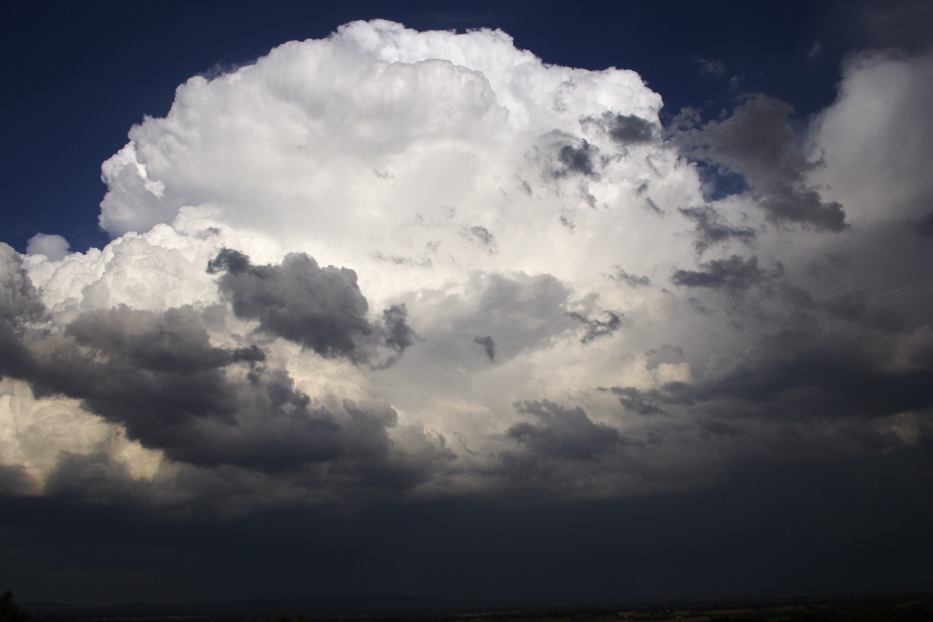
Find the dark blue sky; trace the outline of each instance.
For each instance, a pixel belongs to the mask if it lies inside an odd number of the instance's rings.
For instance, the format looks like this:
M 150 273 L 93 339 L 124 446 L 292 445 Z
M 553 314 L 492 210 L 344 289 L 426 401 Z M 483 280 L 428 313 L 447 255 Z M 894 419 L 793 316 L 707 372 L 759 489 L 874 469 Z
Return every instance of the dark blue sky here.
M 104 193 L 99 165 L 125 143 L 128 129 L 145 115 L 164 116 L 173 100 L 175 87 L 192 75 L 249 62 L 287 40 L 323 37 L 348 20 L 382 17 L 419 29 L 497 27 L 509 32 L 518 44 L 552 63 L 598 69 L 612 65 L 634 69 L 665 99 L 665 114 L 674 114 L 685 104 L 701 108 L 711 117 L 746 92 L 766 92 L 792 103 L 801 115 L 812 113 L 832 101 L 842 55 L 868 41 L 857 20 L 849 19 L 856 5 L 791 1 L 773 4 L 738 2 L 496 2 L 411 2 L 395 7 L 376 2 L 309 3 L 305 2 L 159 2 L 22 2 L 4 15 L 2 64 L 9 88 L 0 105 L 7 121 L 0 200 L 5 218 L 4 240 L 22 251 L 29 238 L 38 231 L 66 235 L 75 251 L 105 244 L 108 237 L 97 227 L 98 204 Z M 701 71 L 700 59 L 722 62 L 722 75 Z M 807 56 L 817 40 L 822 50 L 814 59 Z M 738 76 L 737 87 L 730 88 L 731 77 Z

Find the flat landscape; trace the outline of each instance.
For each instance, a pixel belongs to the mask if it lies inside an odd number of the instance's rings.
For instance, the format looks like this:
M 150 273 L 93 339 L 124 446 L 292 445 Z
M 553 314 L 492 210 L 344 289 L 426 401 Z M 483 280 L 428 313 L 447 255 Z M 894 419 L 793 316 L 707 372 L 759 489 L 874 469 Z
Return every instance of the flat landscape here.
M 831 622 L 856 621 L 928 622 L 933 619 L 933 594 L 903 594 L 855 598 L 837 597 L 789 598 L 756 600 L 686 601 L 660 602 L 611 607 L 537 609 L 533 608 L 498 609 L 482 611 L 470 609 L 444 611 L 442 603 L 424 601 L 411 597 L 361 597 L 357 599 L 318 599 L 317 606 L 312 600 L 301 604 L 295 600 L 258 600 L 241 603 L 156 605 L 137 603 L 106 607 L 72 607 L 64 604 L 24 606 L 35 620 L 127 621 L 132 620 L 194 620 L 206 622 L 262 621 L 293 622 L 314 620 L 322 622 L 380 620 L 395 622 L 414 620 L 421 622 L 607 622 L 612 621 L 693 622 L 760 621 L 778 622 Z

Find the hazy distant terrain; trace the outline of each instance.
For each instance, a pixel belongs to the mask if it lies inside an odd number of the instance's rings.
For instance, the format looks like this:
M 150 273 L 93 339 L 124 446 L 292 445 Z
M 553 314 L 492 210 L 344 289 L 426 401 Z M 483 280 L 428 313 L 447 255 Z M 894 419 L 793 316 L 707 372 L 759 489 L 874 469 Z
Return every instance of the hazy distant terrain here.
M 155 605 L 137 603 L 107 607 L 71 607 L 63 604 L 33 605 L 30 610 L 34 620 L 62 621 L 67 620 L 197 620 L 204 621 L 269 620 L 280 622 L 304 620 L 333 621 L 381 620 L 402 622 L 408 620 L 443 622 L 608 622 L 612 621 L 691 622 L 743 621 L 826 622 L 861 621 L 870 622 L 928 622 L 933 619 L 933 594 L 917 594 L 854 598 L 815 598 L 694 602 L 680 601 L 645 603 L 630 606 L 555 609 L 511 608 L 480 610 L 473 608 L 457 608 L 440 600 L 398 596 L 357 596 L 298 599 L 258 599 L 246 602 L 223 604 L 202 603 Z

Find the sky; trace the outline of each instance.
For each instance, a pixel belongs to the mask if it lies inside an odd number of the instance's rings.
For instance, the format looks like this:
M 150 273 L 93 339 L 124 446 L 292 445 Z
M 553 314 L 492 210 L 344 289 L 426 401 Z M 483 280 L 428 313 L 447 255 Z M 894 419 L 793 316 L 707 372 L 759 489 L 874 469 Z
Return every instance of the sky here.
M 13 88 L 0 104 L 7 122 L 0 204 L 0 585 L 22 600 L 82 603 L 218 601 L 291 595 L 406 594 L 480 606 L 612 603 L 652 598 L 933 590 L 933 181 L 933 3 L 891 2 L 409 3 L 394 9 L 374 3 L 33 3 L 15 6 L 4 23 L 2 64 Z

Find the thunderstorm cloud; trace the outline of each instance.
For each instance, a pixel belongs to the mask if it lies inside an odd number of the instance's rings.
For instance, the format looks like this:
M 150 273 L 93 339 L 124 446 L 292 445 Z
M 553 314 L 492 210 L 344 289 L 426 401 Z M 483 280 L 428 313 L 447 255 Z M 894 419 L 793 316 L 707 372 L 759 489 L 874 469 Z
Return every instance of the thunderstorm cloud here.
M 816 116 L 800 120 L 789 103 L 754 93 L 713 119 L 688 110 L 662 125 L 662 98 L 630 69 L 581 70 L 544 62 L 501 31 L 421 32 L 379 20 L 347 24 L 325 39 L 287 42 L 250 64 L 185 81 L 165 117 L 148 117 L 130 129 L 128 143 L 104 163 L 99 225 L 112 237 L 107 247 L 74 253 L 61 235 L 36 234 L 24 255 L 0 244 L 0 488 L 5 494 L 72 497 L 132 505 L 199 506 L 224 515 L 329 501 L 525 495 L 553 500 L 622 498 L 709 486 L 735 467 L 824 463 L 910 451 L 933 436 L 933 302 L 930 161 L 933 57 L 863 54 L 846 61 L 836 99 Z M 710 191 L 710 175 L 742 178 L 741 190 L 722 196 Z M 701 60 L 709 79 L 726 71 L 720 61 Z M 882 91 L 891 106 L 871 105 Z

